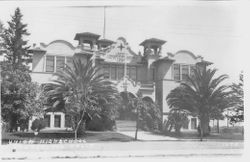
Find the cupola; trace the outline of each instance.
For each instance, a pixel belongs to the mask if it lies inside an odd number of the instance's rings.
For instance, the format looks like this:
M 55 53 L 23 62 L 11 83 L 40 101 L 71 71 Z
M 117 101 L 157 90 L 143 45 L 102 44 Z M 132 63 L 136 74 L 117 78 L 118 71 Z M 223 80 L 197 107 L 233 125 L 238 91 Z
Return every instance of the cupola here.
M 92 50 L 94 47 L 95 46 L 97 45 L 97 40 L 99 39 L 100 35 L 88 32 L 85 32 L 81 33 L 77 33 L 75 36 L 74 40 L 78 40 L 80 46 L 81 44 L 83 47 L 83 48 L 87 49 L 85 48 L 90 48 Z
M 144 55 L 152 54 L 155 55 L 159 55 L 161 51 L 161 46 L 166 43 L 166 41 L 159 39 L 155 38 L 152 38 L 144 40 L 142 43 L 139 44 L 144 47 Z

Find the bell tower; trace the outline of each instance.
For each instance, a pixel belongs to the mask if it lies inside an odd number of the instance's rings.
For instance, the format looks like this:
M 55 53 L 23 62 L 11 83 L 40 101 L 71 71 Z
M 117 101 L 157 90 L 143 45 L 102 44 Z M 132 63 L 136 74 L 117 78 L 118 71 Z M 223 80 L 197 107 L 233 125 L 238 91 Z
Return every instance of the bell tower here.
M 93 50 L 97 49 L 97 42 L 100 36 L 100 35 L 88 32 L 85 32 L 81 33 L 77 33 L 75 36 L 74 40 L 78 40 L 79 44 L 80 47 L 81 45 L 83 49 L 85 49 Z
M 155 38 L 152 38 L 144 40 L 141 44 L 140 42 L 140 46 L 143 46 L 144 48 L 144 53 L 145 57 L 147 55 L 154 55 L 159 56 L 161 52 L 161 49 L 162 45 L 166 43 L 166 41 Z
M 110 40 L 106 39 L 101 39 L 97 41 L 99 51 L 100 50 L 101 50 L 113 44 L 114 42 Z
M 145 39 L 141 44 L 140 42 L 140 46 L 143 46 L 144 50 L 143 54 L 143 58 L 146 62 L 145 67 L 146 65 L 147 73 L 147 81 L 149 82 L 153 82 L 155 77 L 155 68 L 153 64 L 152 63 L 158 59 L 159 59 L 161 55 L 161 51 L 162 45 L 166 43 L 166 41 L 155 38 Z

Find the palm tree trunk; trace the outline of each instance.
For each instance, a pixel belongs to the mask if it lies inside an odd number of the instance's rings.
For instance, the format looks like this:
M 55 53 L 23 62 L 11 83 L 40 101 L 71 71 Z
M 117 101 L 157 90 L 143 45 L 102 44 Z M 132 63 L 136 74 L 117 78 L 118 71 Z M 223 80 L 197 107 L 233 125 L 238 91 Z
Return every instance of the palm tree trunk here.
M 203 135 L 206 136 L 210 134 L 209 129 L 209 122 L 205 120 L 204 122 L 203 120 Z
M 75 135 L 75 141 L 77 138 L 77 129 L 74 131 Z
M 202 115 L 201 114 L 200 123 L 200 134 L 201 138 L 200 136 L 201 139 L 200 140 L 202 141 L 204 136 L 209 135 L 209 116 L 206 114 Z
M 203 128 L 202 130 L 203 126 L 203 122 L 201 118 L 200 121 L 200 126 L 199 124 L 200 133 L 200 141 L 203 141 Z
M 79 121 L 78 121 L 77 125 L 75 129 L 75 141 L 77 138 L 77 133 L 82 121 L 84 116 L 84 112 L 82 112 L 82 114 Z

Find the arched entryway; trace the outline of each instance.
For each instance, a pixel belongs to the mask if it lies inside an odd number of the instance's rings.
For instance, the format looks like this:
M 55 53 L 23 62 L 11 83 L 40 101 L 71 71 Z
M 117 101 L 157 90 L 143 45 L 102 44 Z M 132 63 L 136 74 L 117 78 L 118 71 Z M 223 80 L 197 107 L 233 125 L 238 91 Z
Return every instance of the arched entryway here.
M 133 93 L 129 92 L 126 92 L 124 91 L 120 93 L 120 103 L 118 107 L 118 115 L 117 119 L 120 120 L 136 120 L 136 116 L 134 108 L 131 102 L 132 99 L 136 97 L 135 96 Z

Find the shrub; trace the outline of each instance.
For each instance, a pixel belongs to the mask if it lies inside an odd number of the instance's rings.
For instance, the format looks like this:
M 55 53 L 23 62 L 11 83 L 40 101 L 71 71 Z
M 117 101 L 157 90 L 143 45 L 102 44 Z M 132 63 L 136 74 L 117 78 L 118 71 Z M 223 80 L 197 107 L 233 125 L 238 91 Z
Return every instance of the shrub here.
M 35 119 L 32 123 L 31 129 L 34 131 L 38 131 L 38 133 L 41 129 L 45 128 L 46 125 L 44 120 L 42 119 Z
M 2 128 L 2 132 L 9 132 L 10 130 L 10 126 L 8 122 L 1 121 Z
M 92 120 L 87 121 L 86 124 L 86 128 L 87 130 L 100 131 L 109 130 L 113 130 L 113 129 L 115 125 L 115 120 L 113 120 L 105 116 L 99 116 L 101 117 L 94 116 L 92 119 Z
M 152 131 L 159 130 L 160 125 L 161 121 L 161 113 L 159 108 L 157 104 L 155 103 L 150 102 L 146 101 L 143 101 L 144 104 L 142 109 L 141 110 L 139 117 L 140 121 L 139 122 L 139 128 L 146 131 Z
M 188 115 L 186 112 L 179 110 L 174 110 L 174 109 L 170 111 L 168 116 L 168 120 L 164 122 L 164 130 L 167 132 L 172 132 L 170 131 L 174 128 L 176 133 L 180 133 L 181 128 L 187 123 L 189 122 Z
M 243 131 L 243 127 L 241 126 L 236 126 L 234 127 L 222 127 L 221 130 L 222 133 L 231 133 L 229 134 L 238 133 L 242 133 Z

